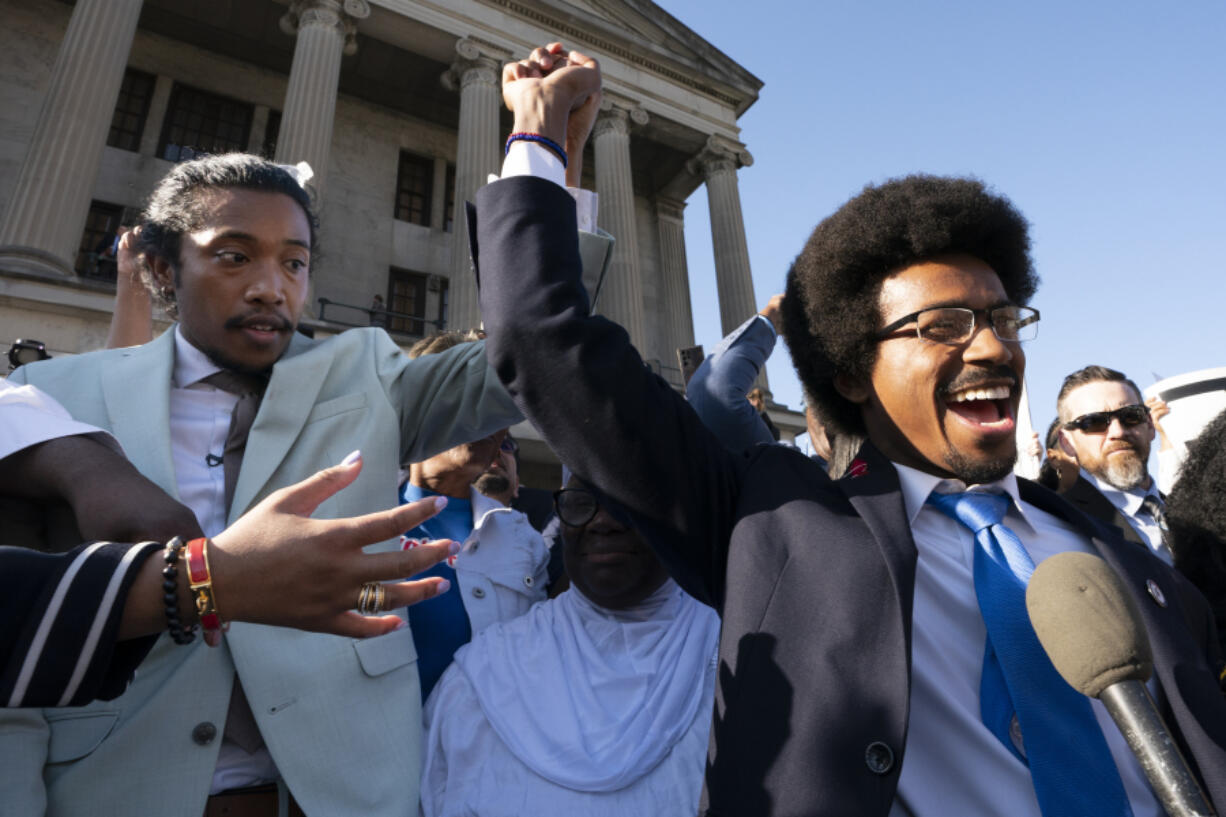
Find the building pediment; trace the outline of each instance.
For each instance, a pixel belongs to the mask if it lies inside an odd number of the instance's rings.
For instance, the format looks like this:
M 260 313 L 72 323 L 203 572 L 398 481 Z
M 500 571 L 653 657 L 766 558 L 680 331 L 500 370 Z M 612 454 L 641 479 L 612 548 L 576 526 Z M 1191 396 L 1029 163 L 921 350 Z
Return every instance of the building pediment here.
M 529 20 L 557 34 L 565 42 L 587 44 L 627 62 L 709 95 L 732 108 L 738 117 L 757 99 L 762 81 L 650 0 L 481 0 L 503 11 Z

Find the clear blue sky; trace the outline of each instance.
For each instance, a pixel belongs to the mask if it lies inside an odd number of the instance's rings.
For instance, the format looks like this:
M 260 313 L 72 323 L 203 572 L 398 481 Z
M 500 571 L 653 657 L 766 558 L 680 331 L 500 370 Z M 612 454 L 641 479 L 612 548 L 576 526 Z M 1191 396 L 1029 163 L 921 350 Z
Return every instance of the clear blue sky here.
M 785 272 L 815 224 L 869 183 L 912 172 L 976 175 L 1009 197 L 1031 221 L 1034 259 L 1043 282 L 1033 304 L 1043 312 L 1039 335 L 1027 348 L 1033 422 L 1041 431 L 1054 414 L 1055 393 L 1064 374 L 1091 362 L 1123 369 L 1144 388 L 1161 377 L 1226 363 L 1226 3 L 1204 0 L 1176 3 L 1086 2 L 819 2 L 659 0 L 663 7 L 765 82 L 759 101 L 739 120 L 755 163 L 738 174 L 758 303 L 782 289 Z M 709 349 L 720 337 L 706 196 L 700 188 L 686 210 L 686 239 L 697 341 Z M 777 400 L 799 407 L 799 387 L 782 343 L 767 367 Z

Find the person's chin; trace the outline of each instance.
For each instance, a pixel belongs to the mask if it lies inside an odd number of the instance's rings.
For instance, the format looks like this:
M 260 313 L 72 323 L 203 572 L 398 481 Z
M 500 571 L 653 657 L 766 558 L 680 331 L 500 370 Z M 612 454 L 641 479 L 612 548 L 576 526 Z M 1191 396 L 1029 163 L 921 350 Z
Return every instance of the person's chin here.
M 976 447 L 957 447 L 951 444 L 945 455 L 947 469 L 961 481 L 968 485 L 991 483 L 1002 479 L 1012 471 L 1017 459 L 1016 445 L 1010 440 L 995 440 L 993 444 Z

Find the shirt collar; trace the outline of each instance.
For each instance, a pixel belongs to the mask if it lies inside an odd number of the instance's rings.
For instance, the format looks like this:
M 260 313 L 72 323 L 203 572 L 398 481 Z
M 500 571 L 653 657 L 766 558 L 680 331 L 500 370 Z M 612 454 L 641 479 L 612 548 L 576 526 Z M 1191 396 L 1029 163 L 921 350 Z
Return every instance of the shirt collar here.
M 971 491 L 1006 494 L 1013 500 L 1009 514 L 1017 514 L 1026 525 L 1033 528 L 1033 524 L 1026 518 L 1025 510 L 1020 498 L 1016 476 L 1012 471 L 1000 480 L 994 482 L 968 486 L 960 480 L 944 478 L 896 463 L 892 463 L 898 474 L 909 525 L 913 527 L 920 511 L 924 506 L 929 495 L 935 490 L 944 493 L 953 493 Z
M 182 332 L 181 325 L 176 325 L 174 337 L 175 347 L 175 360 L 172 381 L 172 385 L 177 388 L 185 388 L 194 384 L 209 376 L 223 370 L 203 352 L 186 339 Z
M 1093 485 L 1118 509 L 1128 517 L 1132 517 L 1137 515 L 1146 496 L 1153 496 L 1161 503 L 1161 496 L 1157 488 L 1156 482 L 1151 476 L 1149 489 L 1137 488 L 1122 490 L 1113 486 L 1082 468 L 1080 473 Z

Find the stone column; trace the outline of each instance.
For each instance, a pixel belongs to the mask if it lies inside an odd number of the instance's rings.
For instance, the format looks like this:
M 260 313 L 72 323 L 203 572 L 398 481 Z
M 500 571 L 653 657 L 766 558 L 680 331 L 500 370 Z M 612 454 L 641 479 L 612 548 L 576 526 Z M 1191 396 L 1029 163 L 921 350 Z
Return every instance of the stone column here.
M 368 17 L 371 9 L 365 0 L 293 0 L 289 10 L 280 20 L 280 28 L 287 34 L 297 36 L 275 156 L 277 163 L 294 164 L 306 160 L 315 174 L 310 183 L 316 190 L 317 203 L 322 200 L 332 136 L 342 55 L 356 54 L 356 21 Z
M 267 130 L 270 113 L 270 107 L 263 105 L 254 105 L 251 126 L 246 151 L 252 154 L 260 154 L 267 134 Z
M 444 230 L 446 222 L 446 201 L 447 161 L 440 157 L 435 157 L 433 169 L 431 193 L 431 208 L 430 229 L 440 231 Z
M 655 202 L 659 238 L 662 287 L 662 315 L 665 322 L 665 335 L 667 346 L 663 353 L 667 355 L 666 364 L 671 366 L 676 365 L 676 349 L 693 346 L 694 342 L 693 322 L 684 234 L 684 202 L 658 197 Z
M 630 155 L 630 123 L 645 125 L 649 116 L 641 108 L 616 102 L 606 95 L 593 129 L 596 187 L 599 196 L 598 225 L 615 237 L 616 241 L 596 311 L 620 324 L 628 333 L 632 342 L 642 355 L 647 355 L 636 229 L 635 207 Z
M 707 187 L 722 332 L 725 337 L 757 311 L 736 172 L 739 167 L 752 165 L 753 157 L 741 143 L 712 134 L 701 153 L 689 162 L 691 171 L 703 177 Z M 756 383 L 769 392 L 764 367 Z
M 146 117 L 145 125 L 139 147 L 139 153 L 143 156 L 151 157 L 155 156 L 159 142 L 165 117 L 168 111 L 169 101 L 173 86 L 173 81 L 170 77 L 159 74 L 156 78 L 154 87 Z
M 480 315 L 476 285 L 471 263 L 465 203 L 473 200 L 477 190 L 487 182 L 489 175 L 500 171 L 502 155 L 499 130 L 499 109 L 501 102 L 499 83 L 501 64 L 508 55 L 472 39 L 467 38 L 457 41 L 456 48 L 458 57 L 442 78 L 444 86 L 461 94 L 456 164 L 455 209 L 452 238 L 447 328 L 460 330 L 480 326 Z
M 30 138 L 27 152 L 0 225 L 0 269 L 56 277 L 73 276 L 72 264 L 78 247 L 142 5 L 142 0 L 77 0 L 56 58 L 46 95 Z

